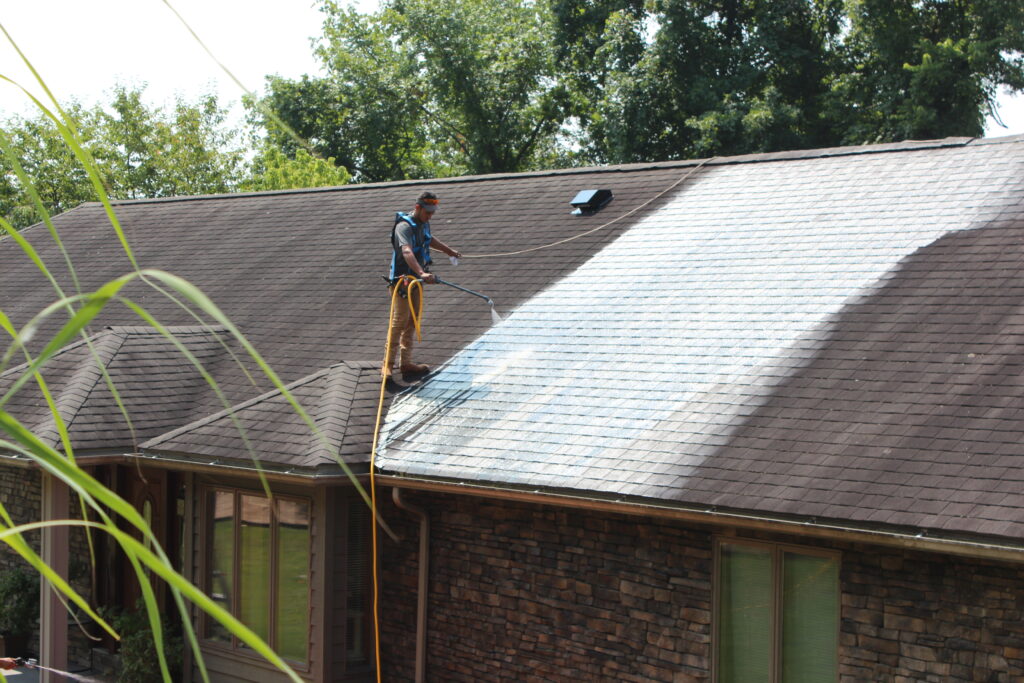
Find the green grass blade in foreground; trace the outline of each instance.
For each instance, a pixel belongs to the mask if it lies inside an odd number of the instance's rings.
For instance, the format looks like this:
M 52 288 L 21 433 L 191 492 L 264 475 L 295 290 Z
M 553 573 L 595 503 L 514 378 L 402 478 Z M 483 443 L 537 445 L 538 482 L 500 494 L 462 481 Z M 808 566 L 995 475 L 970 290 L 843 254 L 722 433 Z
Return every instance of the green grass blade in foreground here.
M 0 218 L 0 228 L 7 233 L 8 237 L 16 242 L 22 250 L 45 276 L 51 283 L 58 295 L 63 298 L 64 296 L 62 289 L 35 249 L 7 220 Z
M 94 192 L 102 205 L 112 226 L 133 269 L 139 270 L 139 266 L 132 251 L 122 227 L 114 211 L 103 181 L 99 174 L 98 166 L 87 148 L 81 143 L 71 118 L 58 108 L 64 120 L 55 115 L 25 88 L 10 78 L 0 74 L 0 81 L 5 81 L 20 89 L 40 110 L 48 118 L 53 122 L 65 143 L 79 161 L 89 178 Z
M 104 528 L 117 526 L 102 506 L 115 511 L 132 524 L 153 547 L 159 549 L 159 557 L 170 567 L 171 563 L 149 527 L 135 508 L 73 464 L 64 459 L 8 414 L 0 409 L 0 430 L 6 431 L 22 445 L 0 440 L 0 447 L 19 453 L 36 461 L 43 468 L 66 483 L 79 497 L 82 501 L 92 507 L 104 522 Z M 190 642 L 195 647 L 196 661 L 204 680 L 209 681 L 205 665 L 189 621 L 190 616 L 177 588 L 171 586 L 178 607 L 190 636 Z M 148 580 L 144 570 L 130 554 L 126 553 L 137 575 L 145 595 L 149 591 Z M 157 609 L 156 603 L 146 598 L 147 609 Z M 4 512 L 9 526 L 13 524 Z M 43 571 L 34 561 L 33 566 Z
M 34 184 L 24 170 L 5 133 L 0 130 L 0 148 L 10 164 L 23 188 L 30 196 L 43 222 L 46 226 L 63 257 L 76 291 L 81 294 L 81 288 L 77 273 L 49 213 L 46 208 Z M 9 234 L 15 232 L 10 224 L 4 221 L 4 228 Z M 44 266 L 40 266 L 45 274 L 53 280 L 49 270 Z M 59 296 L 64 296 L 57 284 L 53 281 Z
M 99 500 L 108 507 L 130 512 L 128 521 L 132 521 L 154 547 L 159 548 L 157 540 L 143 520 L 131 506 L 69 462 L 61 458 L 5 412 L 0 411 L 0 427 L 27 448 L 19 448 L 15 443 L 0 441 L 0 446 L 33 458 L 45 469 L 63 481 L 84 500 L 88 501 L 104 518 L 103 528 L 110 530 L 118 526 L 96 503 L 95 494 L 99 494 Z M 130 548 L 126 548 L 126 555 L 136 572 L 147 608 L 154 639 L 157 643 L 164 680 L 170 682 L 170 674 L 162 650 L 163 637 L 159 621 L 160 610 L 144 568 Z M 7 541 L 57 588 L 94 618 L 98 618 L 63 579 L 15 537 Z M 170 562 L 160 547 L 160 556 L 150 553 L 170 567 Z M 8 526 L 13 526 L 8 515 L 3 511 Z M 113 630 L 104 623 L 105 628 L 113 634 Z M 155 571 L 154 567 L 148 562 L 148 568 Z
M 117 529 L 110 529 L 111 533 L 116 535 L 122 547 L 131 548 L 133 553 L 150 568 L 168 583 L 176 585 L 187 598 L 212 617 L 216 619 L 243 642 L 281 670 L 297 683 L 303 683 L 294 670 L 255 633 L 196 587 L 178 574 L 170 567 L 158 561 L 151 551 L 132 537 Z
M 146 277 L 153 277 L 179 293 L 218 323 L 227 329 L 230 334 L 235 337 L 268 378 L 322 443 L 329 444 L 315 422 L 297 401 L 278 376 L 248 340 L 216 305 L 199 288 L 180 277 L 164 271 L 147 269 L 142 273 Z M 368 495 L 352 471 L 340 457 L 336 457 L 336 461 L 348 477 L 367 504 L 372 505 Z M 388 534 L 393 534 L 389 528 Z
M 0 362 L 0 370 L 4 369 L 19 349 L 24 349 L 34 336 L 42 322 L 58 309 L 63 306 L 80 301 L 85 301 L 89 295 L 74 295 L 69 297 L 65 297 L 51 305 L 35 316 L 14 335 L 14 340 L 5 352 Z
M 116 631 L 93 610 L 85 599 L 76 592 L 68 582 L 44 562 L 19 533 L 14 533 L 3 540 L 34 568 L 60 593 L 76 604 L 87 615 L 112 636 L 117 637 Z M 8 530 L 17 528 L 5 507 L 0 503 L 0 517 L 3 521 L 0 525 L 0 529 Z M 6 444 L 0 440 L 0 446 L 5 447 L 12 444 Z
M 263 465 L 257 456 L 247 431 L 231 408 L 231 403 L 220 387 L 193 352 L 189 351 L 187 347 L 179 341 L 177 337 L 146 310 L 129 299 L 121 298 L 121 301 L 172 344 L 199 372 L 209 387 L 213 390 L 234 426 L 238 431 L 246 451 L 252 460 L 260 479 L 266 497 L 272 499 L 273 495 L 270 491 L 270 484 L 263 471 Z
M 54 355 L 64 347 L 70 339 L 78 335 L 102 310 L 105 306 L 135 275 L 130 274 L 108 282 L 93 293 L 84 296 L 84 304 L 47 344 L 30 365 L 25 374 L 16 381 L 4 396 L 0 398 L 0 407 L 6 404 L 14 394 L 28 379 L 30 375 L 34 373 Z M 82 296 L 76 295 L 51 304 L 29 324 L 37 328 L 41 321 L 63 306 L 69 301 L 83 300 Z M 23 345 L 26 341 L 23 337 L 28 333 L 23 329 L 19 336 Z

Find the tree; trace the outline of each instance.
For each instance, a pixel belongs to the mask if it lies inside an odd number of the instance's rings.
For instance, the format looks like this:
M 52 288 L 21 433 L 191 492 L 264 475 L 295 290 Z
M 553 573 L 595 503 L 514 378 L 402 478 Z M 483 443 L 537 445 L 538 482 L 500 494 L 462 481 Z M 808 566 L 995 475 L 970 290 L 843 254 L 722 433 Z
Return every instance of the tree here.
M 324 0 L 325 25 L 317 53 L 328 72 L 326 79 L 270 79 L 265 104 L 322 155 L 336 157 L 360 182 L 465 173 L 508 172 L 543 167 L 565 158 L 557 139 L 569 105 L 568 90 L 557 76 L 551 17 L 545 3 L 520 0 L 496 3 L 485 0 L 394 0 L 378 13 L 365 15 Z M 267 117 L 256 115 L 269 128 L 273 140 L 286 149 L 295 145 Z
M 108 174 L 111 194 L 119 198 L 138 198 L 219 193 L 231 191 L 241 179 L 244 167 L 244 151 L 236 132 L 225 127 L 226 110 L 219 105 L 215 95 L 205 95 L 193 104 L 178 98 L 170 111 L 148 107 L 142 100 L 143 90 L 118 87 L 109 109 L 101 108 L 95 112 L 98 146 L 94 153 Z
M 1024 3 L 1014 0 L 517 0 L 505 4 L 476 0 L 391 0 L 379 14 L 365 15 L 324 0 L 324 34 L 316 50 L 328 71 L 327 78 L 271 79 L 264 102 L 321 155 L 335 157 L 361 181 L 525 170 L 585 162 L 612 163 L 698 157 L 939 137 L 980 135 L 999 86 L 1024 91 Z M 291 154 L 300 146 L 265 118 L 256 117 L 271 129 L 271 139 Z
M 32 179 L 41 201 L 51 214 L 62 212 L 96 197 L 86 172 L 65 144 L 56 127 L 43 115 L 29 118 L 13 117 L 1 124 L 0 131 L 18 157 L 22 170 Z M 10 160 L 6 155 L 0 157 L 0 214 L 14 226 L 20 228 L 40 220 L 35 204 L 17 176 Z M 69 116 L 83 124 L 82 134 L 87 145 L 91 140 L 92 127 L 88 122 L 92 113 L 73 103 L 66 108 Z
M 323 159 L 312 156 L 304 149 L 300 148 L 295 151 L 294 157 L 290 158 L 280 148 L 267 144 L 254 162 L 251 176 L 239 186 L 243 191 L 261 191 L 334 186 L 346 184 L 350 181 L 351 176 L 346 169 L 335 165 L 333 158 Z
M 1011 0 L 659 0 L 640 12 L 629 0 L 554 0 L 557 15 L 567 18 L 567 26 L 559 31 L 563 72 L 575 74 L 574 90 L 594 102 L 584 120 L 588 152 L 595 160 L 610 162 L 666 159 L 935 137 L 980 135 L 998 86 L 1024 90 L 1024 4 Z M 595 24 L 579 27 L 585 17 Z
M 861 0 L 851 4 L 848 18 L 850 30 L 845 42 L 847 69 L 837 77 L 833 91 L 838 101 L 836 123 L 842 127 L 844 144 L 900 139 L 983 135 L 985 115 L 993 108 L 998 86 L 1003 85 L 1020 92 L 1024 87 L 1024 4 L 1014 0 Z
M 144 104 L 141 90 L 118 87 L 109 108 L 98 105 L 88 110 L 75 102 L 64 109 L 75 122 L 83 146 L 90 151 L 109 196 L 122 199 L 231 192 L 242 179 L 245 171 L 245 150 L 235 133 L 224 126 L 225 111 L 211 94 L 192 104 L 179 98 L 170 112 Z M 11 117 L 1 123 L 0 128 L 26 174 L 33 179 L 44 207 L 52 215 L 96 198 L 91 182 L 83 167 L 65 143 L 56 126 L 45 114 L 32 117 Z M 17 176 L 10 158 L 0 156 L 0 213 L 16 227 L 23 227 L 41 219 L 32 199 Z
M 824 136 L 818 109 L 828 89 L 828 75 L 836 60 L 830 53 L 830 37 L 839 28 L 838 2 L 797 0 L 722 0 L 716 1 L 666 0 L 658 5 L 660 12 L 644 17 L 611 16 L 605 30 L 605 43 L 595 56 L 605 62 L 606 86 L 597 105 L 590 137 L 597 157 L 611 161 L 676 158 L 818 146 Z

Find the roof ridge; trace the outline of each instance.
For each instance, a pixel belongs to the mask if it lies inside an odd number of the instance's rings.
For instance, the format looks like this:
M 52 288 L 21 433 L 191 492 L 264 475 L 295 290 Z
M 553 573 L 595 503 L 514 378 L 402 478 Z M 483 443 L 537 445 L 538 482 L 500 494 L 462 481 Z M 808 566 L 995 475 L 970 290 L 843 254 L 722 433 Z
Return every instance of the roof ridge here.
M 316 422 L 319 428 L 320 422 L 336 418 L 340 424 L 347 426 L 355 394 L 352 390 L 348 392 L 340 379 L 350 376 L 354 370 L 356 386 L 364 367 L 344 361 L 329 368 L 325 376 L 326 383 L 322 397 L 324 412 L 317 417 Z M 318 459 L 333 463 L 340 457 L 341 442 L 344 438 L 344 431 L 334 448 L 329 447 L 329 440 L 326 429 L 321 429 L 324 441 L 311 434 L 312 444 L 310 455 Z M 344 367 L 347 372 L 338 372 Z
M 347 185 L 296 189 L 134 199 L 111 201 L 114 206 L 175 202 L 199 201 L 345 192 L 351 192 L 366 189 L 395 188 L 409 186 L 486 182 L 522 178 L 577 175 L 592 175 L 683 167 L 701 165 L 714 166 L 870 154 L 888 153 L 961 146 L 983 143 L 986 139 L 963 137 L 950 137 L 936 140 L 907 140 L 898 142 L 758 153 L 730 156 L 658 161 L 646 161 L 615 165 L 576 167 L 520 172 L 509 172 L 437 178 L 412 179 L 370 183 L 355 183 Z M 1007 136 L 1002 142 L 1016 142 L 1013 137 L 1020 137 L 1024 142 L 1024 136 Z M 99 202 L 86 202 L 79 206 L 100 206 Z
M 54 401 L 57 412 L 63 421 L 66 413 L 70 410 L 70 416 L 65 423 L 66 430 L 70 432 L 81 409 L 86 403 L 116 355 L 123 346 L 126 336 L 115 332 L 104 331 L 95 336 L 96 341 L 88 356 L 72 373 L 59 396 Z M 52 429 L 56 431 L 56 421 L 51 414 L 43 424 L 52 423 Z M 73 392 L 80 386 L 84 391 L 78 399 Z M 91 340 L 83 340 L 82 344 L 86 344 Z
M 176 334 L 207 334 L 214 335 L 228 331 L 226 326 L 220 325 L 182 325 L 180 326 L 165 326 L 164 330 Z M 154 334 L 163 336 L 164 332 L 161 330 L 151 326 L 137 325 L 113 325 L 103 328 L 112 332 L 130 335 Z
M 161 443 L 184 433 L 200 428 L 225 417 L 231 415 L 278 396 L 282 396 L 281 391 L 275 388 L 257 396 L 230 406 L 188 423 L 171 431 L 160 434 L 141 444 L 141 448 L 155 448 Z M 283 387 L 290 392 L 294 389 L 315 381 L 331 371 L 339 363 L 320 370 L 285 385 Z

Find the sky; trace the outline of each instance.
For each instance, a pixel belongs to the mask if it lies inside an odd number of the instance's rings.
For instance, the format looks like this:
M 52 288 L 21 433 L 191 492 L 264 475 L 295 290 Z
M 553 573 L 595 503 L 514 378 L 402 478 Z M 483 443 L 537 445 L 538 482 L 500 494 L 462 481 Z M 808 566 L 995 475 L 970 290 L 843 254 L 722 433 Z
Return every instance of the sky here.
M 60 101 L 73 98 L 88 106 L 107 100 L 114 85 L 146 85 L 147 101 L 151 104 L 170 104 L 177 94 L 193 101 L 206 92 L 215 92 L 222 104 L 234 103 L 233 118 L 240 121 L 242 112 L 238 103 L 242 92 L 193 37 L 163 0 L 0 0 L 0 23 L 26 55 Z M 312 53 L 311 38 L 320 33 L 321 17 L 312 0 L 169 0 L 213 53 L 250 90 L 261 91 L 265 75 L 276 74 L 290 78 L 319 73 L 319 66 Z M 1000 128 L 990 119 L 986 136 L 1024 134 L 1024 95 L 1011 98 L 1001 94 L 1001 117 L 1008 128 Z M 0 35 L 0 73 L 39 94 L 33 78 L 9 44 Z M 0 115 L 30 112 L 29 100 L 13 85 L 0 81 Z M 375 8 L 378 0 L 357 0 L 354 4 L 364 12 Z

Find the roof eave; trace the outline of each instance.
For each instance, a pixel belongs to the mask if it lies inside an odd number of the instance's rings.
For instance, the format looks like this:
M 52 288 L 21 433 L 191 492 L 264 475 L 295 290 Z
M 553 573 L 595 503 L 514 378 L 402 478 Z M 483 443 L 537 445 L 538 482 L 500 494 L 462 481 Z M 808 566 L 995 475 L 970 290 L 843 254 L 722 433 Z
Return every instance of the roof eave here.
M 538 488 L 520 489 L 504 486 L 392 474 L 376 476 L 377 484 L 427 492 L 454 493 L 500 500 L 549 505 L 604 512 L 652 517 L 695 523 L 715 527 L 779 533 L 852 543 L 860 543 L 992 560 L 1024 562 L 1024 541 L 996 537 L 935 535 L 935 530 L 911 529 L 880 525 L 862 526 L 842 520 L 775 516 L 751 510 L 728 510 L 705 506 L 700 507 L 649 499 L 607 496 L 578 491 L 546 491 Z

